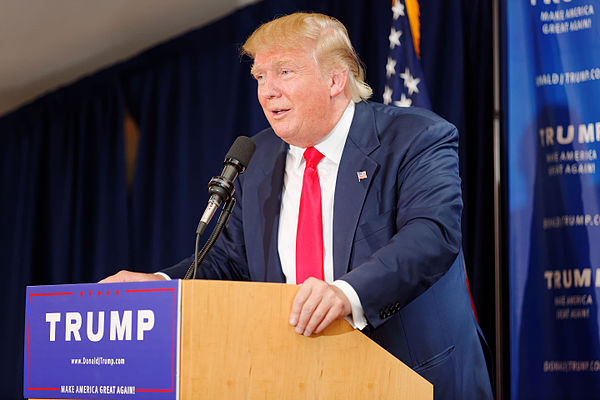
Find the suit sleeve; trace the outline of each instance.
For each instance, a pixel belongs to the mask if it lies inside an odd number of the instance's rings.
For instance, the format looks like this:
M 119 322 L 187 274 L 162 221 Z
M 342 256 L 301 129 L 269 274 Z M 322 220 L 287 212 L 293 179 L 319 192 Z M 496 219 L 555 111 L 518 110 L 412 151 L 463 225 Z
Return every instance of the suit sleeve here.
M 394 229 L 388 241 L 366 249 L 357 247 L 370 245 L 354 242 L 353 252 L 368 251 L 369 257 L 341 278 L 350 284 L 357 292 L 369 324 L 376 329 L 394 313 L 416 299 L 444 275 L 459 254 L 461 239 L 460 223 L 462 208 L 460 181 L 458 170 L 458 134 L 455 127 L 443 120 L 429 126 L 414 136 L 397 165 L 382 165 L 382 170 L 394 169 L 395 180 L 393 191 L 385 188 L 386 196 L 395 196 L 395 208 L 392 213 Z
M 203 263 L 198 266 L 197 278 L 202 279 L 248 281 L 249 279 L 242 225 L 242 200 L 241 202 L 242 190 L 241 186 L 242 176 L 235 184 L 236 189 L 234 195 L 237 201 L 233 211 L 225 228 L 213 247 L 209 252 Z M 173 266 L 160 271 L 175 279 L 182 279 L 193 260 L 193 255 Z

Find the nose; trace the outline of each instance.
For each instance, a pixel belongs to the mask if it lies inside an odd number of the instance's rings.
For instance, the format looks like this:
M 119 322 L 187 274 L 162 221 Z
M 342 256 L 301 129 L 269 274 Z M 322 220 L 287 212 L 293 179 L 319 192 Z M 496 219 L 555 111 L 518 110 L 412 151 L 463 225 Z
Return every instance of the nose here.
M 269 99 L 274 98 L 280 96 L 281 92 L 276 81 L 266 76 L 265 76 L 258 86 L 258 93 L 259 97 L 264 97 L 262 98 Z

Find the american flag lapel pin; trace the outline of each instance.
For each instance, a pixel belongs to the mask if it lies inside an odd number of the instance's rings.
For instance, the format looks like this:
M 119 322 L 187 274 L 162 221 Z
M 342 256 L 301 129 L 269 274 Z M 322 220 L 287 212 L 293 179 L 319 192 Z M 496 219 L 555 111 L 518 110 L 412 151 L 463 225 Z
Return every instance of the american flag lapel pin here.
M 357 171 L 357 177 L 359 182 L 360 182 L 364 179 L 367 179 L 367 175 L 366 171 L 362 170 L 364 171 Z

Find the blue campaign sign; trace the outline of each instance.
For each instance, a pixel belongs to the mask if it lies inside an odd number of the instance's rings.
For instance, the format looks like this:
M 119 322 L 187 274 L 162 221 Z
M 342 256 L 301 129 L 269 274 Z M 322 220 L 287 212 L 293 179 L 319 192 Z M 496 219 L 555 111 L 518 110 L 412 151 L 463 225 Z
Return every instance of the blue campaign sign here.
M 600 398 L 600 347 L 598 302 L 600 291 L 600 166 L 597 161 L 600 151 L 600 0 L 521 0 L 506 1 L 507 41 L 507 119 L 509 215 L 510 336 L 511 350 L 511 399 L 567 399 Z
M 104 284 L 87 284 L 27 287 L 24 354 L 24 398 L 113 399 L 124 398 L 163 399 L 175 400 L 178 394 L 179 360 L 179 343 L 180 281 L 165 281 Z

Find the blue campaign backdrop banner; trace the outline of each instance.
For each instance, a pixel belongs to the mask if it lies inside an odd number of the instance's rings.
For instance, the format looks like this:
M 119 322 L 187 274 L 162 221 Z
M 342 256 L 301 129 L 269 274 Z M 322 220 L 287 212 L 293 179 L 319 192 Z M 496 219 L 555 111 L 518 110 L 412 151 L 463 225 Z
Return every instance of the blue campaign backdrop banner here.
M 24 357 L 24 398 L 112 399 L 148 399 L 175 400 L 178 396 L 180 281 L 173 281 L 43 286 L 31 286 L 27 288 Z
M 598 295 L 600 287 L 600 167 L 598 160 L 600 149 L 600 0 L 512 0 L 506 2 L 507 141 L 509 200 L 509 248 L 511 395 L 512 399 L 600 399 L 600 361 Z

